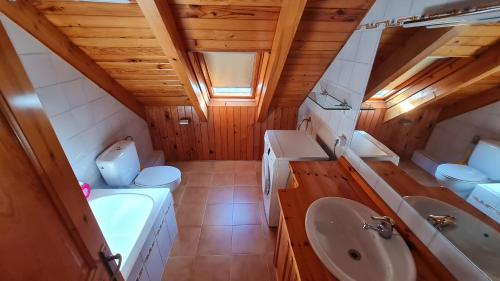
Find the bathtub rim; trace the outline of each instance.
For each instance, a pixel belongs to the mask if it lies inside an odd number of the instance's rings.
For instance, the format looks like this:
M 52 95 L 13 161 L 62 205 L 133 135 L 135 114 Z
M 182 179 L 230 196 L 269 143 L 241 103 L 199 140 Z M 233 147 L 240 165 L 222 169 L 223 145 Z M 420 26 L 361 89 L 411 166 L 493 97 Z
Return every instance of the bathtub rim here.
M 123 263 L 120 270 L 124 279 L 127 280 L 132 270 L 134 265 L 138 259 L 141 259 L 141 251 L 148 238 L 150 231 L 154 226 L 161 214 L 166 212 L 165 208 L 168 208 L 172 199 L 171 193 L 168 188 L 103 188 L 99 189 L 93 189 L 88 199 L 89 202 L 96 199 L 103 197 L 120 194 L 141 194 L 153 198 L 153 207 L 146 221 L 129 254 L 127 259 Z M 114 255 L 113 249 L 109 249 Z

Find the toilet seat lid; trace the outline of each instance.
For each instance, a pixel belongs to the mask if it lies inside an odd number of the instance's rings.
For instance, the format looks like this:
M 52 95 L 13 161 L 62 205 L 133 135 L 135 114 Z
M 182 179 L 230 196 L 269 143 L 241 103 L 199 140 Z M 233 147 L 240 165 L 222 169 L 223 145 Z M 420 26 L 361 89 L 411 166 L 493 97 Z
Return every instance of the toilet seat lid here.
M 454 180 L 470 182 L 481 182 L 488 181 L 488 177 L 481 172 L 469 166 L 456 164 L 444 164 L 437 167 L 437 172 L 448 178 Z
M 144 168 L 135 179 L 135 184 L 141 186 L 159 186 L 166 185 L 175 181 L 180 180 L 181 176 L 180 170 L 174 167 L 168 166 L 158 166 L 154 167 Z

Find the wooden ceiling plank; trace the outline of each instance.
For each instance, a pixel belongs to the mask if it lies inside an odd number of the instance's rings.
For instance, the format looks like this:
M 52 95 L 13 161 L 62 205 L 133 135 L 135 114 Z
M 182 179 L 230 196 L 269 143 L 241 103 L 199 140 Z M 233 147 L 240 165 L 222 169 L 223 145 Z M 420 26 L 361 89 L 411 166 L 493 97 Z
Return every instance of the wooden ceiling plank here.
M 275 29 L 277 22 L 276 20 L 250 20 L 208 19 L 184 18 L 179 20 L 180 25 L 179 27 L 184 30 L 230 30 L 253 31 L 275 31 Z
M 495 87 L 487 90 L 473 95 L 466 98 L 450 104 L 445 106 L 440 113 L 438 118 L 438 122 L 446 120 L 462 114 L 482 107 L 496 102 L 500 101 L 500 85 Z
M 190 106 L 191 104 L 189 98 L 180 96 L 178 97 L 167 97 L 145 96 L 141 96 L 136 98 L 142 103 L 146 105 L 152 105 L 156 106 L 161 105 L 182 106 Z
M 451 39 L 456 36 L 462 31 L 462 27 L 453 27 L 451 28 L 427 29 L 420 30 L 407 40 L 403 46 L 397 50 L 389 57 L 375 66 L 370 77 L 364 99 L 367 100 L 390 83 L 428 56 Z
M 154 39 L 155 37 L 150 28 L 132 28 L 110 27 L 84 27 L 72 26 L 70 27 L 60 27 L 59 29 L 69 37 L 88 38 L 107 38 L 105 39 L 113 38 L 130 39 L 134 38 L 141 39 Z
M 120 68 L 140 69 L 173 69 L 172 65 L 169 63 L 159 63 L 153 62 L 155 63 L 131 62 L 98 62 L 98 63 L 101 67 L 109 69 L 112 68 L 117 68 L 122 69 Z
M 229 41 L 207 40 L 187 40 L 186 43 L 187 46 L 190 51 L 195 51 L 199 52 L 212 51 L 216 52 L 221 51 L 230 51 L 249 52 L 253 52 L 263 50 L 270 50 L 272 45 L 272 41 Z
M 27 2 L 23 1 L 0 1 L 0 11 L 37 39 L 43 44 L 107 92 L 142 118 L 145 119 L 145 114 L 144 107 L 123 87 L 118 83 L 102 68 L 77 46 L 56 27 Z
M 78 38 L 72 37 L 71 40 L 74 43 L 79 46 L 96 47 L 134 47 L 138 48 L 149 47 L 160 47 L 159 43 L 156 39 L 128 38 L 84 38 Z
M 170 6 L 166 1 L 156 0 L 139 0 L 138 3 L 145 17 L 156 36 L 165 54 L 169 60 L 184 88 L 186 94 L 189 98 L 200 120 L 206 123 L 208 116 L 208 110 L 207 105 L 204 100 L 193 69 L 190 64 L 189 58 L 181 37 L 176 26 L 175 19 L 172 14 Z
M 261 121 L 265 120 L 274 95 L 276 90 L 283 70 L 297 30 L 301 21 L 301 18 L 308 0 L 289 0 L 286 5 L 282 6 L 278 20 L 269 60 L 263 83 L 261 95 L 259 99 L 257 113 L 257 120 Z
M 87 27 L 108 27 L 131 28 L 145 28 L 149 27 L 147 21 L 142 17 L 131 17 L 109 16 L 92 16 L 70 15 L 46 15 L 47 19 L 51 22 L 56 26 L 61 27 L 70 27 L 74 26 Z
M 74 15 L 89 15 L 110 16 L 137 17 L 141 17 L 143 16 L 137 4 L 133 3 L 124 4 L 124 3 L 89 2 L 79 1 L 33 1 L 33 6 L 38 10 L 45 14 Z
M 280 7 L 282 3 L 282 0 L 227 0 L 223 1 L 217 0 L 174 0 L 170 3 L 174 4 L 191 5 L 210 5 L 233 6 L 250 6 L 271 7 Z
M 223 41 L 227 40 L 244 41 L 272 41 L 274 36 L 274 32 L 270 31 L 248 31 L 226 30 L 184 30 L 183 33 L 186 39 L 190 40 L 194 39 L 198 40 L 202 39 L 207 40 L 216 40 Z
M 218 6 L 204 5 L 200 6 L 192 5 L 175 5 L 174 12 L 176 18 L 194 18 L 217 19 L 236 19 L 267 20 L 277 20 L 279 13 L 279 7 L 263 7 L 241 6 Z

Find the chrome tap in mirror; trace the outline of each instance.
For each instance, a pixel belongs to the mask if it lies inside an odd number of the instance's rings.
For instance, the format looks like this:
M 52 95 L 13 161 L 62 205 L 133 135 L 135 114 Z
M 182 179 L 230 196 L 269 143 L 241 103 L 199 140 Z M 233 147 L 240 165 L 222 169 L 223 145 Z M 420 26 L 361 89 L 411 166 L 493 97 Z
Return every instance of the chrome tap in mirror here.
M 449 215 L 437 215 L 429 214 L 427 217 L 427 221 L 433 225 L 433 226 L 439 230 L 443 230 L 442 229 L 447 227 L 456 225 L 456 217 Z
M 379 217 L 375 216 L 371 216 L 371 219 L 377 221 L 378 223 L 377 225 L 369 224 L 365 222 L 363 225 L 363 229 L 369 229 L 377 231 L 381 237 L 385 239 L 389 239 L 391 238 L 393 233 L 393 229 L 395 224 L 393 220 L 387 216 L 381 216 Z

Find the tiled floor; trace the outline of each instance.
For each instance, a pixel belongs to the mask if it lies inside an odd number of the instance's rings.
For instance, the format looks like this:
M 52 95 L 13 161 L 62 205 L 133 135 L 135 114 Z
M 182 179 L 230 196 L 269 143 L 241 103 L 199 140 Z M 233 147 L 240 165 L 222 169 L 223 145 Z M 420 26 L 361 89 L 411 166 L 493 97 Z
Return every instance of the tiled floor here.
M 274 281 L 274 276 L 272 264 L 276 233 L 275 229 L 268 228 L 264 215 L 260 185 L 260 161 L 192 161 L 186 162 L 168 163 L 182 169 L 183 183 L 174 193 L 174 199 L 176 208 L 179 233 L 166 267 L 163 281 Z
M 415 180 L 421 184 L 425 186 L 432 187 L 436 187 L 440 186 L 440 184 L 435 178 L 435 177 L 412 162 L 410 161 L 402 161 L 399 163 L 399 167 Z

